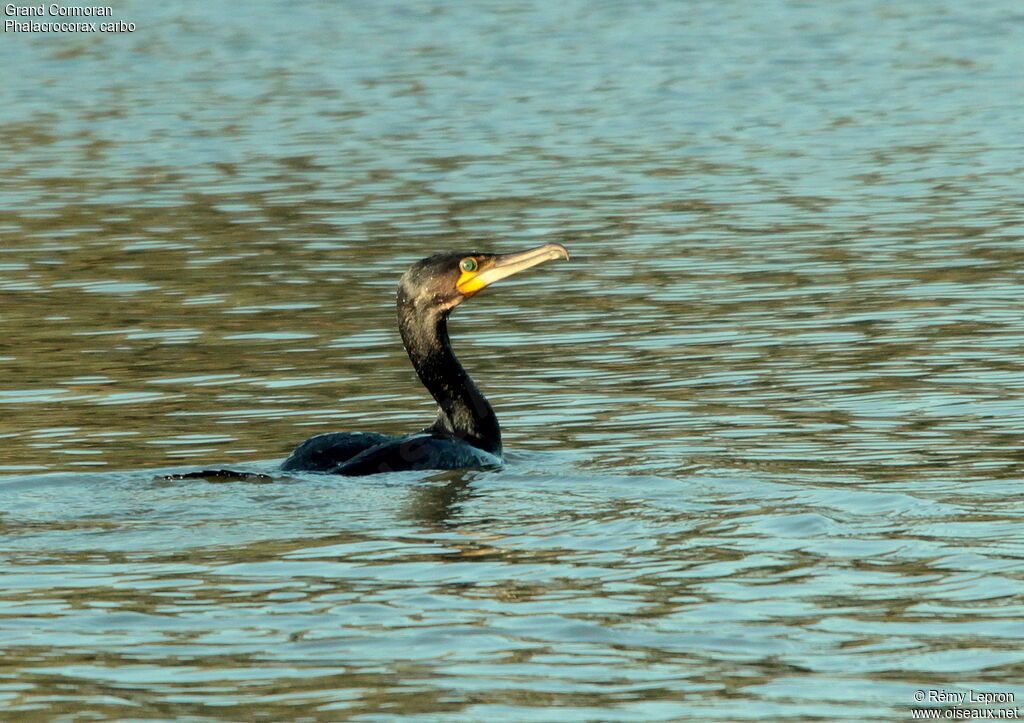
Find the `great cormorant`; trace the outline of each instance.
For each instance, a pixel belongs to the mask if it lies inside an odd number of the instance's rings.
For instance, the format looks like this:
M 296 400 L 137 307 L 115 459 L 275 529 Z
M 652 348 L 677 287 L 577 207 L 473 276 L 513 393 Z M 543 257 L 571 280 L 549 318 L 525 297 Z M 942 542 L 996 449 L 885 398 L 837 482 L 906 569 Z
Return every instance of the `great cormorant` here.
M 328 433 L 315 436 L 300 444 L 281 466 L 283 471 L 312 471 L 353 476 L 405 470 L 441 470 L 496 466 L 502 463 L 501 433 L 494 411 L 455 356 L 448 341 L 447 318 L 454 308 L 492 283 L 549 260 L 570 258 L 567 249 L 555 242 L 525 251 L 506 254 L 474 253 L 441 253 L 416 262 L 400 279 L 397 298 L 398 324 L 404 346 L 420 379 L 440 407 L 435 422 L 420 432 L 400 437 L 371 432 Z

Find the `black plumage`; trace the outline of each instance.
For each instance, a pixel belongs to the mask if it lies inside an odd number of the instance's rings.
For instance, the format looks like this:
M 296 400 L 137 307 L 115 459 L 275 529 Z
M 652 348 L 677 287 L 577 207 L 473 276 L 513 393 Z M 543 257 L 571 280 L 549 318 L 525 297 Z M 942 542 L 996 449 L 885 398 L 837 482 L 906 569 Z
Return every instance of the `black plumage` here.
M 438 414 L 432 425 L 417 433 L 398 437 L 372 432 L 326 433 L 301 443 L 282 465 L 284 471 L 313 471 L 352 476 L 404 470 L 455 469 L 495 466 L 502 464 L 501 429 L 492 407 L 457 359 L 450 345 L 446 319 L 455 307 L 490 284 L 550 259 L 569 259 L 568 251 L 560 244 L 554 243 L 512 254 L 450 253 L 435 255 L 417 262 L 401 277 L 397 296 L 398 324 L 404 345 L 419 378 L 438 404 Z

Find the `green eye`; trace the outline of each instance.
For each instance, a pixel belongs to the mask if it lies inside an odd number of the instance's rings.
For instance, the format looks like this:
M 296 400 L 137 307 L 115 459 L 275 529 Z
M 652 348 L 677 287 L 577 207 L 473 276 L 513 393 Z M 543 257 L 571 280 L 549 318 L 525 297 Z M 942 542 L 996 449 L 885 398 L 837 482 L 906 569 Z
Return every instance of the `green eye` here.
M 460 263 L 460 267 L 462 271 L 467 272 L 474 272 L 477 268 L 477 263 L 474 259 L 470 258 L 465 258 Z

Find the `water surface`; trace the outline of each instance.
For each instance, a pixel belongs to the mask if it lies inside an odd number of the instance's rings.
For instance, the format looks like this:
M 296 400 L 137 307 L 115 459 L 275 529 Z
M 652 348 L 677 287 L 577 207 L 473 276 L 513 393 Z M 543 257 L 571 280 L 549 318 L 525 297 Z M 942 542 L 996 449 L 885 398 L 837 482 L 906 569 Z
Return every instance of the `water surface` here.
M 8 719 L 257 720 L 883 720 L 908 719 L 919 689 L 1011 692 L 1024 701 L 1024 544 L 1021 540 L 1022 241 L 1021 12 L 1014 2 L 735 3 L 495 3 L 288 3 L 120 4 L 113 14 L 138 26 L 126 35 L 4 34 L 0 91 L 0 574 L 0 703 Z M 401 350 L 393 315 L 394 283 L 410 262 L 443 248 L 512 251 L 551 241 L 569 246 L 573 262 L 547 265 L 480 294 L 452 317 L 453 344 L 502 419 L 508 462 L 505 469 L 342 480 L 307 474 L 230 485 L 160 479 L 168 472 L 226 464 L 268 473 L 301 439 L 329 430 L 414 431 L 434 412 Z

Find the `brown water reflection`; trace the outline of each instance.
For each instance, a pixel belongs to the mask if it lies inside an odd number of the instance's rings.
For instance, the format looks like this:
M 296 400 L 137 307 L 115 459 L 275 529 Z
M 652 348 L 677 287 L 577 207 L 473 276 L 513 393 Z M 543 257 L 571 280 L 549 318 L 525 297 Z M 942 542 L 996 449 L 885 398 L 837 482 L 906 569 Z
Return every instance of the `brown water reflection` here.
M 412 373 L 395 329 L 393 298 L 398 275 L 416 256 L 461 242 L 453 231 L 427 239 L 396 239 L 387 247 L 325 239 L 319 224 L 289 224 L 286 230 L 249 225 L 240 212 L 230 217 L 209 212 L 216 206 L 244 207 L 261 218 L 274 216 L 261 197 L 249 195 L 146 210 L 123 222 L 137 229 L 133 239 L 118 238 L 117 208 L 100 205 L 47 218 L 48 236 L 65 240 L 38 242 L 31 227 L 6 250 L 14 260 L 3 286 L 10 298 L 4 320 L 19 343 L 11 350 L 8 401 L 15 414 L 10 428 L 59 428 L 81 436 L 81 447 L 61 449 L 62 454 L 92 454 L 89 464 L 140 466 L 188 457 L 265 458 L 286 453 L 309 426 L 361 423 L 382 428 L 431 416 L 426 397 Z M 8 447 L 4 462 L 62 469 L 38 437 L 26 434 L 20 447 Z M 558 304 L 558 295 L 546 280 L 533 301 L 530 293 L 507 290 L 512 301 Z M 208 434 L 198 449 L 187 443 L 199 417 L 209 419 Z M 290 213 L 315 215 L 326 211 L 315 203 Z M 312 241 L 296 242 L 294 235 L 308 234 Z M 352 407 L 336 408 L 339 395 Z M 471 331 L 463 346 L 473 348 Z M 141 425 L 147 438 L 134 437 Z
M 919 472 L 958 461 L 965 475 L 974 463 L 1013 475 L 1018 461 L 1016 418 L 1021 323 L 1013 307 L 1018 284 L 1014 238 L 1001 229 L 1013 211 L 992 209 L 988 228 L 953 224 L 954 219 L 919 220 L 903 229 L 866 225 L 831 235 L 767 224 L 729 231 L 749 243 L 715 239 L 718 213 L 678 244 L 660 243 L 668 219 L 637 198 L 634 226 L 628 243 L 617 228 L 560 231 L 552 235 L 580 249 L 581 259 L 556 277 L 533 278 L 493 290 L 458 314 L 454 329 L 457 347 L 497 404 L 510 439 L 524 446 L 587 447 L 598 461 L 639 452 L 644 469 L 668 471 L 693 461 L 726 466 L 814 469 L 837 458 L 858 474 L 878 463 Z M 430 417 L 430 405 L 403 355 L 393 321 L 393 285 L 409 261 L 434 249 L 456 246 L 510 246 L 460 232 L 457 222 L 434 234 L 409 234 L 390 228 L 384 245 L 326 236 L 321 221 L 265 225 L 276 214 L 266 196 L 252 193 L 205 198 L 190 204 L 125 211 L 106 204 L 61 207 L 46 219 L 8 210 L 5 272 L 6 444 L 1 462 L 10 468 L 67 469 L 78 466 L 141 467 L 192 459 L 228 461 L 279 457 L 310 432 L 338 428 L 406 430 Z M 459 219 L 464 210 L 437 197 L 416 200 L 424 220 Z M 290 215 L 310 220 L 332 212 L 331 205 L 314 201 L 292 205 Z M 533 198 L 508 199 L 521 215 L 536 209 Z

